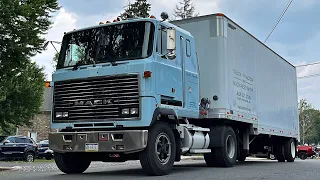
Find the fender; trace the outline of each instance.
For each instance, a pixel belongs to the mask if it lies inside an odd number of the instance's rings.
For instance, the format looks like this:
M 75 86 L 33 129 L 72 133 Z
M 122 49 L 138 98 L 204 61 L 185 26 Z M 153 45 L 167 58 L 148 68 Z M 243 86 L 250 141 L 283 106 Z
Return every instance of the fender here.
M 171 109 L 169 109 L 161 108 L 157 107 L 154 112 L 153 115 L 152 120 L 150 126 L 152 126 L 157 120 L 162 120 L 168 122 L 172 124 L 179 124 L 177 116 L 175 111 Z M 160 118 L 158 119 L 158 118 L 160 114 Z M 173 117 L 168 117 L 171 116 Z
M 226 126 L 222 125 L 220 126 L 214 126 L 210 127 L 210 130 L 209 135 L 210 139 L 209 148 L 219 147 L 223 147 L 225 143 L 224 138 L 222 135 L 226 130 Z

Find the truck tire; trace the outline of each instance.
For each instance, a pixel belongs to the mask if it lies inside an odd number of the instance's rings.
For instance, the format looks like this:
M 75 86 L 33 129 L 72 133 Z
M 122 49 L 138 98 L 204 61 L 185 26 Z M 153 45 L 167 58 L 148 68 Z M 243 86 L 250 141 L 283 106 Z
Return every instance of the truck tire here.
M 84 155 L 81 156 L 81 155 L 69 153 L 59 153 L 55 152 L 54 155 L 54 159 L 57 166 L 61 171 L 67 174 L 79 174 L 84 172 L 90 165 L 91 164 L 91 160 Z
M 176 146 L 175 137 L 173 131 L 169 126 L 169 125 L 164 122 L 158 121 L 153 125 L 149 131 L 148 135 L 148 139 L 147 146 L 144 150 L 139 153 L 139 157 L 141 165 L 144 171 L 149 175 L 157 176 L 166 175 L 170 173 L 172 169 L 175 160 L 176 150 Z
M 298 156 L 301 160 L 305 160 L 307 157 L 307 153 L 305 152 L 300 152 Z
M 274 154 L 276 158 L 278 161 L 279 162 L 285 162 L 285 159 L 283 151 L 283 142 L 279 140 L 279 141 L 276 142 L 274 148 Z
M 296 146 L 295 142 L 291 137 L 289 140 L 285 141 L 284 146 L 284 156 L 288 163 L 289 162 L 294 162 L 296 155 Z
M 240 155 L 237 159 L 239 162 L 244 162 L 246 159 L 247 155 L 241 154 Z
M 237 139 L 233 129 L 230 127 L 226 127 L 226 129 L 223 134 L 221 134 L 222 137 L 224 141 L 224 145 L 221 147 L 216 147 L 211 149 L 212 152 L 209 154 L 205 154 L 205 159 L 207 166 L 211 167 L 215 166 L 222 167 L 232 167 L 236 163 L 237 157 Z

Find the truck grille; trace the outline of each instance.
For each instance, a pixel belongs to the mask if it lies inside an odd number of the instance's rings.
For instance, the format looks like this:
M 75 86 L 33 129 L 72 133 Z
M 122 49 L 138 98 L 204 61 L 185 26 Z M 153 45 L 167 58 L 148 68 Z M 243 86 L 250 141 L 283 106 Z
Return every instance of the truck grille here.
M 71 80 L 65 81 L 55 82 L 54 89 L 54 95 L 53 99 L 54 107 L 54 121 L 73 121 L 96 120 L 103 120 L 121 118 L 129 118 L 138 117 L 140 113 L 133 115 L 122 115 L 121 112 L 123 108 L 139 108 L 139 87 L 138 74 L 130 75 L 108 76 L 92 78 Z M 68 112 L 68 117 L 64 117 L 56 118 L 55 115 L 56 112 Z

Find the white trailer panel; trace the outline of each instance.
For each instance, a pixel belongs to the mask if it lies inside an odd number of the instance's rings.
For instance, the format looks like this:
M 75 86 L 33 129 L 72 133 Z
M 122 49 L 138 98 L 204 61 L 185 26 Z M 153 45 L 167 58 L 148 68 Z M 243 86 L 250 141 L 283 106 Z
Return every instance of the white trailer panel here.
M 288 62 L 227 17 L 214 14 L 185 20 L 173 21 L 172 23 L 188 31 L 194 36 L 195 40 L 200 72 L 200 98 L 208 98 L 211 102 L 208 118 L 223 118 L 250 123 L 255 127 L 258 133 L 286 136 L 299 138 L 298 102 L 297 95 L 297 79 L 295 67 Z M 213 100 L 214 95 L 218 96 L 218 100 Z

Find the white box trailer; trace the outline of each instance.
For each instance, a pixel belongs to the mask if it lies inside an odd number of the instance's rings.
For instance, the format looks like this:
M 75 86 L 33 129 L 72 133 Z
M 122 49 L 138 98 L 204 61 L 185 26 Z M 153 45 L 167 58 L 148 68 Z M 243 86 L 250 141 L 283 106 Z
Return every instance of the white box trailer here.
M 200 98 L 217 99 L 211 101 L 206 118 L 226 119 L 250 123 L 253 126 L 254 134 L 265 134 L 297 138 L 299 140 L 299 123 L 298 114 L 297 81 L 296 70 L 294 66 L 227 17 L 221 14 L 213 14 L 189 19 L 174 21 L 172 23 L 191 33 L 194 37 L 199 67 L 200 85 Z

